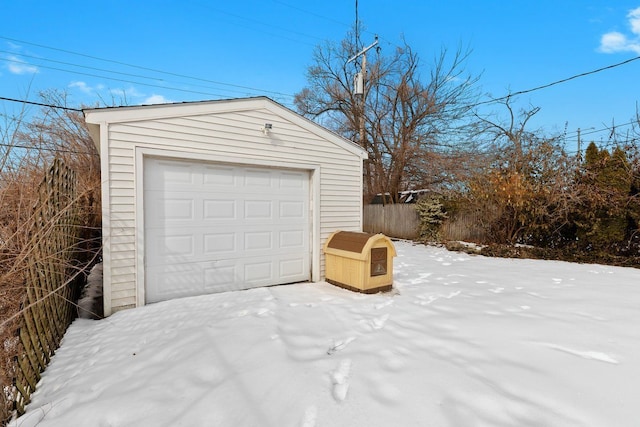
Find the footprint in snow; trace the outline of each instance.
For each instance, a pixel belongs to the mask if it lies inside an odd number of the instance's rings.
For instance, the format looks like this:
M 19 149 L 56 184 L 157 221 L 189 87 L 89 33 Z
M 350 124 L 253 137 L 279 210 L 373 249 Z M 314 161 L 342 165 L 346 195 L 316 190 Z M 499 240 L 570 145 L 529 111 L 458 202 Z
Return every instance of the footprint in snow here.
M 379 373 L 374 372 L 369 375 L 368 380 L 370 384 L 368 388 L 373 398 L 383 405 L 387 405 L 394 404 L 401 400 L 402 396 L 401 390 L 389 382 L 390 377 L 382 375 Z
M 434 301 L 436 301 L 439 297 L 431 295 L 430 295 L 426 297 L 422 295 L 419 295 L 418 298 L 422 300 L 418 301 L 414 301 L 415 304 L 425 306 L 430 304 Z
M 389 319 L 390 315 L 386 314 L 380 317 L 376 318 L 375 318 L 371 321 L 371 325 L 373 329 L 378 330 L 383 328 L 386 322 Z
M 337 369 L 331 373 L 332 387 L 332 394 L 334 398 L 337 402 L 341 402 L 345 400 L 349 387 L 349 376 L 351 368 L 351 359 L 343 359 L 340 363 Z
M 259 317 L 265 317 L 274 313 L 269 310 L 270 309 L 265 308 L 261 308 L 256 312 L 256 316 Z
M 396 352 L 389 350 L 385 349 L 379 353 L 381 365 L 388 371 L 397 372 L 403 369 L 406 365 L 406 357 L 401 354 L 401 351 Z
M 441 295 L 445 298 L 450 299 L 461 294 L 461 291 L 457 291 L 453 292 L 448 295 Z
M 316 426 L 317 418 L 317 407 L 315 406 L 309 406 L 305 411 L 304 417 L 302 421 L 301 427 L 314 427 Z
M 393 304 L 393 300 L 390 299 L 381 303 L 375 304 L 374 307 L 377 311 L 378 310 L 387 306 Z

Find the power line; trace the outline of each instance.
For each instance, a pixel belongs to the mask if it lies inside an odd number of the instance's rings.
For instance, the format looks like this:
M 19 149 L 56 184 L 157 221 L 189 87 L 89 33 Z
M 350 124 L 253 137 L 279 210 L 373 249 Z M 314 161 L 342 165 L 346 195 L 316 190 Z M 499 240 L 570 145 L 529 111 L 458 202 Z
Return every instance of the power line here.
M 15 148 L 30 150 L 46 151 L 62 153 L 83 154 L 95 156 L 99 156 L 98 152 L 93 152 L 74 150 L 58 148 L 46 147 L 30 146 L 26 145 L 12 144 L 0 143 L 0 146 L 4 147 Z
M 151 79 L 160 81 L 164 81 L 163 79 L 145 76 L 145 75 L 114 71 L 72 63 L 68 62 L 54 60 L 36 56 L 13 52 L 2 50 L 0 50 L 0 53 L 4 53 L 14 57 L 18 56 L 26 58 L 34 59 L 66 65 L 88 69 L 107 72 L 122 75 L 141 78 L 147 79 Z M 20 61 L 16 59 L 6 58 L 0 58 L 5 61 L 28 65 L 33 65 L 30 63 Z M 38 66 L 40 64 L 32 64 Z
M 482 105 L 498 102 L 516 96 L 544 89 L 582 77 L 601 72 L 627 64 L 640 59 L 640 55 L 618 63 L 586 72 L 581 73 L 543 85 L 529 89 L 515 92 L 501 97 L 476 103 L 462 108 L 469 109 Z M 200 92 L 145 83 L 126 80 L 80 72 L 60 69 L 53 67 L 42 66 L 42 67 L 62 71 L 102 78 L 129 83 L 171 90 L 223 97 L 223 95 Z M 110 60 L 104 59 L 51 47 L 36 44 L 0 36 L 0 39 L 4 39 L 33 45 L 83 56 L 104 61 L 115 63 L 156 72 L 199 80 L 213 82 L 213 81 L 186 76 L 174 73 L 166 72 Z M 28 104 L 74 111 L 83 111 L 78 109 L 34 102 L 33 101 L 19 100 L 0 96 L 0 100 L 5 100 L 15 102 L 20 102 Z M 230 86 L 241 87 L 253 90 L 252 88 L 235 85 L 228 85 Z M 293 96 L 276 92 L 270 92 L 281 94 L 287 96 Z M 624 126 L 635 122 L 631 122 L 620 126 Z M 599 132 L 595 130 L 593 133 Z M 584 133 L 585 135 L 590 133 Z M 109 72 L 108 70 L 103 70 Z M 225 85 L 224 83 L 219 83 Z
M 13 42 L 20 43 L 74 55 L 96 60 L 115 64 L 138 69 L 183 78 L 215 84 L 264 93 L 269 93 L 293 98 L 293 95 L 275 91 L 270 91 L 252 87 L 233 84 L 181 74 L 137 65 L 81 53 L 59 48 L 6 37 L 0 35 L 0 39 L 8 40 Z M 94 76 L 98 78 L 102 76 Z
M 57 71 L 99 78 L 109 80 L 126 83 L 139 85 L 148 87 L 159 88 L 167 90 L 178 91 L 188 93 L 224 98 L 226 95 L 214 93 L 185 89 L 178 88 L 156 84 L 142 82 L 129 80 L 90 73 L 48 66 L 39 64 L 38 67 L 44 68 Z M 13 61 L 9 59 L 0 58 L 0 60 L 22 63 L 19 61 Z
M 346 27 L 350 27 L 350 24 L 345 23 L 323 15 L 295 6 L 278 0 L 271 0 L 274 2 L 295 10 L 329 21 Z
M 589 135 L 599 133 L 607 131 L 608 132 L 612 132 L 618 128 L 626 127 L 631 125 L 638 124 L 638 120 L 633 120 L 626 123 L 620 124 L 616 124 L 611 126 L 598 129 L 588 129 L 580 131 L 581 136 Z M 571 135 L 570 141 L 571 140 L 573 141 L 572 137 L 575 135 L 576 137 L 579 131 L 573 131 L 566 134 L 567 136 Z
M 318 40 L 322 40 L 321 38 L 313 35 L 308 34 L 293 30 L 291 30 L 274 25 L 270 23 L 266 23 L 255 19 L 249 18 L 246 16 L 237 14 L 216 8 L 208 7 L 211 10 L 220 13 L 242 20 L 252 23 L 264 26 L 273 28 L 277 30 L 286 32 L 300 36 Z M 263 31 L 266 34 L 292 41 L 304 44 L 310 44 L 304 42 L 279 35 L 271 33 L 267 33 Z
M 282 1 L 276 0 L 271 0 L 276 3 L 309 15 L 319 18 L 332 23 L 340 25 L 349 29 L 352 25 L 312 11 L 292 5 Z M 402 48 L 402 46 L 388 40 L 374 32 L 366 30 L 362 31 L 372 36 L 377 36 L 381 41 L 385 41 L 387 44 L 398 48 Z M 355 24 L 356 30 L 356 34 L 359 30 L 358 23 L 361 22 L 357 17 L 358 15 L 356 12 L 356 20 Z
M 640 56 L 638 56 L 621 62 L 614 64 L 590 71 L 574 75 L 570 77 L 559 80 L 543 85 L 529 89 L 511 93 L 507 95 L 502 97 L 481 102 L 471 106 L 471 108 L 481 105 L 498 102 L 507 99 L 511 97 L 520 95 L 536 91 L 573 80 L 578 78 L 597 73 L 617 67 L 621 66 L 640 59 Z
M 17 102 L 25 104 L 33 105 L 52 108 L 66 110 L 71 111 L 82 112 L 82 110 L 80 109 L 50 104 L 36 102 L 34 101 L 22 100 L 11 98 L 0 96 L 0 100 L 3 100 L 13 102 Z
M 223 98 L 229 96 L 220 94 L 194 91 L 163 85 L 156 85 L 104 76 L 72 70 L 65 69 L 38 64 L 33 64 L 21 61 L 17 59 L 4 58 L 0 58 L 0 60 L 22 64 L 34 65 L 38 67 L 76 74 L 123 82 L 126 83 L 142 85 L 161 88 L 170 90 L 187 92 Z M 0 50 L 0 53 L 4 53 L 60 64 L 92 70 L 102 71 L 108 73 L 141 78 L 161 82 L 177 84 L 181 84 L 180 82 L 172 81 L 167 81 L 161 78 L 147 76 L 139 74 L 128 73 L 119 71 L 114 71 L 101 68 L 82 65 L 68 62 L 60 61 L 23 54 L 9 52 Z M 241 93 L 245 94 L 248 92 L 238 90 L 219 88 L 228 92 Z M 219 89 L 209 86 L 194 84 L 192 86 L 201 87 L 207 89 Z

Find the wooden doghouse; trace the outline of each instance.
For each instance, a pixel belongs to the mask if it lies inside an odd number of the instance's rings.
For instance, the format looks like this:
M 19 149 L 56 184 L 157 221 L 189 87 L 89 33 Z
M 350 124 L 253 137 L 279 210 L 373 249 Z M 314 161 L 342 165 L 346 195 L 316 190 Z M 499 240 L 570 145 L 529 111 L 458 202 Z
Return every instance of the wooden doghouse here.
M 364 293 L 376 293 L 391 290 L 393 282 L 393 259 L 396 255 L 395 247 L 389 238 L 382 234 L 374 234 L 355 232 L 335 231 L 327 240 L 324 246 L 324 250 L 326 262 L 326 281 L 335 285 L 351 290 Z

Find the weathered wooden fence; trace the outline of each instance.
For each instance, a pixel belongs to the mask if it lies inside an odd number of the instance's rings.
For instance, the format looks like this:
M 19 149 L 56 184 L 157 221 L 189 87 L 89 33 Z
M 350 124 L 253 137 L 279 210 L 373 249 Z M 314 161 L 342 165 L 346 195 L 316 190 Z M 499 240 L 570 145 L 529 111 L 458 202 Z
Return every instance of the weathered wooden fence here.
M 389 205 L 365 205 L 363 212 L 363 231 L 371 233 L 382 233 L 388 236 L 403 239 L 414 239 L 418 237 L 419 229 L 419 218 L 414 204 L 391 204 Z
M 405 239 L 415 239 L 419 238 L 420 221 L 415 204 L 391 204 L 387 205 L 365 205 L 363 213 L 363 231 L 373 233 L 382 233 L 391 237 Z M 486 232 L 477 226 L 480 222 L 476 214 L 469 213 L 459 215 L 444 221 L 440 230 L 440 239 L 447 241 L 453 240 L 472 241 L 483 241 Z
M 33 222 L 30 234 L 29 251 L 27 255 L 26 299 L 23 305 L 18 334 L 22 348 L 21 354 L 16 357 L 16 373 L 14 384 L 16 389 L 15 408 L 18 415 L 23 414 L 42 372 L 57 349 L 68 326 L 75 317 L 76 311 L 73 302 L 77 298 L 75 286 L 72 282 L 74 253 L 78 243 L 79 229 L 77 222 L 75 174 L 57 158 L 48 171 L 39 189 L 38 200 L 34 209 Z
M 459 241 L 482 242 L 486 239 L 486 230 L 479 225 L 483 222 L 477 213 L 464 213 L 445 220 L 442 225 L 440 233 L 443 240 L 452 241 Z

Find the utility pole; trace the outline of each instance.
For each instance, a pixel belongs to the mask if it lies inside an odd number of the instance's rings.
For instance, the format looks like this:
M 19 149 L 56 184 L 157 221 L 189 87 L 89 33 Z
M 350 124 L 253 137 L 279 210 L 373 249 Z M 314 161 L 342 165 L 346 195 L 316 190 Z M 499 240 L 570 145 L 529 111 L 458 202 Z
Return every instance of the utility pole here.
M 577 161 L 578 165 L 580 165 L 582 161 L 582 151 L 581 153 L 582 148 L 581 129 L 582 128 L 578 128 L 577 131 Z M 584 130 L 595 130 L 595 127 L 591 127 L 586 129 Z M 594 132 L 587 132 L 588 134 Z
M 366 66 L 367 63 L 366 58 L 366 52 L 378 44 L 378 37 L 375 35 L 375 41 L 370 45 L 364 48 L 348 60 L 347 64 L 355 60 L 362 55 L 361 67 L 361 71 L 354 76 L 354 95 L 361 95 L 360 122 L 360 145 L 365 149 L 365 118 L 366 78 L 367 71 Z
M 582 164 L 581 163 L 581 130 L 579 127 L 577 130 L 577 153 L 578 165 Z

